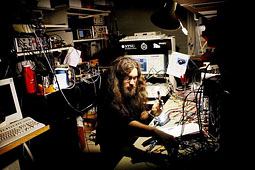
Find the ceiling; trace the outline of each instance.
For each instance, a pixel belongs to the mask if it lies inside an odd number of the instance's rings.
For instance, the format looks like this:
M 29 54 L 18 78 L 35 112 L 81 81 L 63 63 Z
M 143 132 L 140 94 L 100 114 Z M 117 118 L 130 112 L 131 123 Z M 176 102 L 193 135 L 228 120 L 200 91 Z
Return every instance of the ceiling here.
M 225 0 L 173 0 L 175 1 L 180 5 L 182 6 L 193 13 L 198 14 L 198 13 L 205 17 L 205 18 L 209 19 L 215 16 L 217 16 L 217 11 L 222 4 L 223 4 Z

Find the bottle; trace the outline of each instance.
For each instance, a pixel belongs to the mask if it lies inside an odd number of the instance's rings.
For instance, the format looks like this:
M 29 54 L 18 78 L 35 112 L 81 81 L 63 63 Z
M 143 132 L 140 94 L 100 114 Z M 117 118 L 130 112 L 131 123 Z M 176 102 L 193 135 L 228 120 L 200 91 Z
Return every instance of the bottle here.
M 35 93 L 37 90 L 37 84 L 35 72 L 32 69 L 31 71 L 30 65 L 25 65 L 24 67 L 23 65 L 23 70 L 25 83 L 27 91 L 27 93 Z

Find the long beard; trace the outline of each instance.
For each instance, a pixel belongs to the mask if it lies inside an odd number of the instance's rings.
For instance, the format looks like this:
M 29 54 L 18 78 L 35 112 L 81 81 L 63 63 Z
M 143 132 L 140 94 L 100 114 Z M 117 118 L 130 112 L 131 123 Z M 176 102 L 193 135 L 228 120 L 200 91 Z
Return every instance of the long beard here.
M 127 98 L 130 98 L 135 96 L 136 94 L 136 87 L 128 88 L 124 88 L 122 87 L 123 96 Z

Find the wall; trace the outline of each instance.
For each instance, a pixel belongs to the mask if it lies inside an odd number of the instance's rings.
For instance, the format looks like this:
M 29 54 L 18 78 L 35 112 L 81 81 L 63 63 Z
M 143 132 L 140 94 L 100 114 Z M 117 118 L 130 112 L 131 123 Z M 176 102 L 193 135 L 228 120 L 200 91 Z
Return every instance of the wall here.
M 154 2 L 156 1 L 150 2 L 142 0 L 136 2 L 133 0 L 129 0 L 131 1 L 116 1 L 114 4 L 114 9 L 113 13 L 114 13 L 116 18 L 120 34 L 129 36 L 134 34 L 136 32 L 142 32 L 161 31 L 161 33 L 163 33 L 167 35 L 171 35 L 175 36 L 176 40 L 176 50 L 182 53 L 187 53 L 187 36 L 182 33 L 181 29 L 177 30 L 164 30 L 157 27 L 152 24 L 150 20 L 150 16 L 151 16 L 153 12 L 164 5 L 164 3 Z M 180 18 L 184 26 L 186 27 L 186 24 L 187 14 L 182 8 L 181 10 L 181 18 Z M 177 10 L 179 9 L 178 7 Z

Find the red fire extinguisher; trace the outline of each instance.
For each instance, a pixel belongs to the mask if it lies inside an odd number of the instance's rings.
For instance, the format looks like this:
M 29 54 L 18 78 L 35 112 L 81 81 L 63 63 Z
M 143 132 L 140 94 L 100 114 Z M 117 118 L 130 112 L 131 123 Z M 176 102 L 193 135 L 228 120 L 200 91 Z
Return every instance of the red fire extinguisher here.
M 34 71 L 32 69 L 31 71 L 30 65 L 25 65 L 23 69 L 24 71 L 24 76 L 26 88 L 28 93 L 35 93 L 37 88 L 36 76 Z

